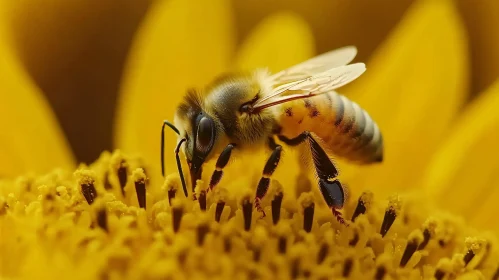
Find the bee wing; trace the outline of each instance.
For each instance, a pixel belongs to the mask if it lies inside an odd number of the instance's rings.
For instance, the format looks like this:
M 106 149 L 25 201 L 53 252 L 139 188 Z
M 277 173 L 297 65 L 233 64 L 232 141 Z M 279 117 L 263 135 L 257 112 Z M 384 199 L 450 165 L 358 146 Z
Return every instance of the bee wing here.
M 280 93 L 287 91 L 299 92 L 300 93 L 291 94 L 274 98 L 268 98 L 262 99 L 256 102 L 253 107 L 254 110 L 259 110 L 287 102 L 298 99 L 307 98 L 326 93 L 345 85 L 358 78 L 361 74 L 365 72 L 366 68 L 364 63 L 356 63 L 333 68 L 305 79 L 288 83 L 279 87 L 275 90 L 272 96 L 276 96 L 275 91 L 277 90 Z
M 349 63 L 354 59 L 357 53 L 356 47 L 352 46 L 348 46 L 330 51 L 312 58 L 306 61 L 279 72 L 271 76 L 275 84 L 282 84 L 291 82 L 301 80 L 336 67 L 347 65 Z

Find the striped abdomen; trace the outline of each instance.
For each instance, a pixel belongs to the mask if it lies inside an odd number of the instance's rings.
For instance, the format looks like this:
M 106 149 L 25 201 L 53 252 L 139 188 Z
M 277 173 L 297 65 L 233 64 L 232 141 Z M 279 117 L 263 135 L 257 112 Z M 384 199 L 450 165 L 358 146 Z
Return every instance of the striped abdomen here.
M 321 138 L 325 145 L 325 147 L 335 154 L 348 160 L 360 163 L 369 163 L 382 161 L 383 155 L 383 142 L 381 133 L 377 125 L 371 118 L 367 112 L 354 102 L 343 96 L 333 92 L 309 98 L 293 101 L 281 105 L 278 110 L 278 119 L 282 128 L 281 134 L 289 138 L 295 137 L 303 131 L 309 131 L 314 133 Z

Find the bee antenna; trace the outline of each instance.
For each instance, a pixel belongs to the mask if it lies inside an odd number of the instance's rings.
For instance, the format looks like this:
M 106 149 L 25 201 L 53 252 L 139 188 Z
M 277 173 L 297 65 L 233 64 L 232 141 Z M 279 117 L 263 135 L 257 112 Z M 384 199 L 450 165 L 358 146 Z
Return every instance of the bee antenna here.
M 181 145 L 187 140 L 184 138 L 180 140 L 175 150 L 177 166 L 180 177 L 182 184 L 183 190 L 186 197 L 188 197 L 188 194 L 186 185 L 185 180 L 183 174 L 182 168 L 179 155 Z
M 164 120 L 163 123 L 161 133 L 161 166 L 162 174 L 163 178 L 165 176 L 164 167 L 164 149 L 165 139 L 164 134 L 165 126 L 171 127 L 170 128 L 178 135 L 180 134 L 178 129 L 172 124 L 168 121 Z

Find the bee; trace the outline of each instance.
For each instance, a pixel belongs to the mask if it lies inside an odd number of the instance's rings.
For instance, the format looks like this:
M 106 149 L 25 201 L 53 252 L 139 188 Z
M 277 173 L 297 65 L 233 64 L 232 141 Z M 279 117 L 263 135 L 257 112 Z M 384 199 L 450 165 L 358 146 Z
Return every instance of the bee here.
M 243 151 L 256 147 L 268 147 L 270 154 L 264 167 L 262 176 L 256 188 L 255 207 L 265 215 L 260 205 L 269 187 L 271 177 L 278 165 L 283 148 L 276 139 L 289 147 L 305 145 L 310 152 L 316 177 L 317 185 L 326 203 L 338 220 L 344 223 L 341 213 L 345 200 L 344 188 L 338 179 L 338 170 L 328 154 L 331 154 L 361 164 L 377 163 L 383 161 L 383 142 L 380 130 L 369 114 L 354 102 L 334 90 L 353 81 L 366 71 L 365 63 L 350 64 L 357 54 L 357 49 L 353 46 L 348 46 L 322 54 L 277 73 L 272 74 L 262 68 L 249 73 L 232 74 L 221 77 L 206 88 L 203 92 L 189 91 L 177 108 L 174 117 L 174 124 L 164 120 L 162 128 L 161 153 L 162 172 L 164 177 L 164 132 L 165 126 L 172 128 L 178 135 L 175 151 L 178 169 L 183 186 L 184 194 L 188 196 L 179 156 L 180 148 L 184 144 L 184 153 L 187 159 L 193 191 L 197 180 L 201 178 L 203 164 L 214 157 L 218 157 L 211 178 L 208 191 L 213 190 L 222 178 L 224 169 L 227 165 L 234 151 Z

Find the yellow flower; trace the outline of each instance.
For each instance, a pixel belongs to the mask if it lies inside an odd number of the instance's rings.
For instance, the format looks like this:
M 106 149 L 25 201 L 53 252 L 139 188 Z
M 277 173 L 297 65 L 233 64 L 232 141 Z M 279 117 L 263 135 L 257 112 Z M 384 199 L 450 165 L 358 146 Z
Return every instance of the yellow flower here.
M 0 84 L 1 107 L 25 124 L 13 125 L 12 117 L 2 119 L 9 132 L 0 141 L 2 149 L 17 156 L 1 157 L 0 166 L 4 176 L 34 171 L 42 175 L 55 165 L 62 169 L 39 176 L 26 175 L 14 180 L 0 180 L 0 249 L 3 253 L 0 257 L 0 276 L 10 278 L 67 278 L 70 274 L 82 279 L 113 278 L 143 279 L 212 277 L 229 278 L 343 278 L 406 279 L 467 277 L 473 279 L 499 277 L 496 235 L 471 228 L 468 220 L 480 228 L 498 230 L 489 224 L 494 210 L 494 174 L 495 130 L 499 122 L 492 109 L 498 106 L 499 86 L 494 86 L 464 110 L 468 79 L 467 42 L 457 13 L 450 1 L 418 1 L 368 63 L 368 72 L 355 83 L 341 91 L 367 109 L 383 130 L 386 150 L 384 163 L 378 166 L 360 167 L 338 161 L 342 180 L 350 186 L 351 195 L 342 212 L 349 227 L 337 223 L 318 191 L 304 180 L 296 188 L 298 168 L 290 149 L 275 175 L 269 192 L 262 202 L 266 217 L 254 208 L 254 181 L 259 179 L 267 155 L 244 155 L 227 167 L 223 180 L 213 192 L 206 193 L 206 184 L 200 181 L 197 186 L 196 202 L 183 197 L 172 154 L 167 154 L 169 175 L 163 183 L 159 171 L 159 127 L 163 119 L 171 118 L 176 105 L 189 86 L 201 87 L 224 71 L 265 66 L 277 71 L 314 55 L 312 37 L 306 24 L 292 13 L 276 13 L 259 25 L 240 47 L 235 45 L 229 1 L 221 0 L 201 3 L 174 0 L 156 2 L 137 36 L 127 64 L 116 124 L 116 147 L 125 152 L 105 153 L 90 166 L 82 165 L 72 174 L 74 164 L 58 127 L 17 60 L 6 30 L 1 30 L 0 54 L 6 57 L 0 69 L 11 76 Z M 203 180 L 208 181 L 215 164 L 208 161 Z M 171 132 L 167 150 L 172 151 L 174 140 Z M 440 212 L 438 208 L 451 209 L 453 214 Z M 13 159 L 20 159 L 21 164 L 14 166 Z M 465 215 L 466 221 L 454 214 Z

